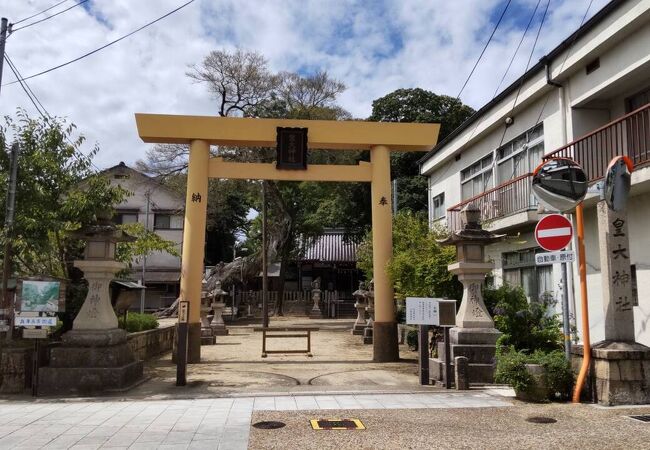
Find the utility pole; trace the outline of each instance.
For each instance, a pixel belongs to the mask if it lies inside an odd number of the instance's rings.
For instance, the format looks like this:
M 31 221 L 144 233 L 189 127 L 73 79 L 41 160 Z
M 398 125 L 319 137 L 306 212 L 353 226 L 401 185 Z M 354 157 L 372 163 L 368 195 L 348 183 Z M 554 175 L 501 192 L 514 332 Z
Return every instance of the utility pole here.
M 267 229 L 267 213 L 266 190 L 266 186 L 265 181 L 262 181 L 262 267 L 263 265 L 262 272 L 263 277 L 262 282 L 262 295 L 263 323 L 263 327 L 269 327 L 268 304 L 268 265 L 267 258 L 268 254 Z
M 4 60 L 5 52 L 5 44 L 7 36 L 8 26 L 8 19 L 3 17 L 0 21 L 0 89 L 2 84 L 2 77 Z
M 11 269 L 11 254 L 12 248 L 11 243 L 13 232 L 13 227 L 15 208 L 15 202 L 19 151 L 19 147 L 18 143 L 14 143 L 11 148 L 10 171 L 9 184 L 7 194 L 5 224 L 5 237 L 2 280 L 2 297 L 1 302 L 5 325 L 8 327 L 6 336 L 7 340 L 12 340 L 12 316 L 12 302 L 8 295 L 8 281 Z
M 147 190 L 145 194 L 146 198 L 145 227 L 145 231 L 148 232 L 149 230 L 150 201 L 151 191 Z M 143 288 L 145 285 L 145 279 L 147 258 L 144 254 L 141 275 Z M 140 313 L 143 314 L 145 306 L 145 290 L 144 287 L 141 291 L 140 308 Z

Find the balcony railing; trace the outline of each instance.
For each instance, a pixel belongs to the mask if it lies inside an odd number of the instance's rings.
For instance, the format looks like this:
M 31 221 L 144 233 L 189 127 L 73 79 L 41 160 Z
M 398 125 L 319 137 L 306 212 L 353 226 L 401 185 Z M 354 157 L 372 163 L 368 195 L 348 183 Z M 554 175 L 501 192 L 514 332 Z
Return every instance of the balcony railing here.
M 578 162 L 586 171 L 589 181 L 595 181 L 603 177 L 611 159 L 620 155 L 628 156 L 637 167 L 650 162 L 650 103 L 544 156 L 544 160 L 559 157 L 571 158 Z M 480 209 L 482 221 L 486 222 L 535 208 L 537 204 L 531 189 L 532 174 L 529 173 L 508 181 L 494 188 L 451 207 L 447 211 L 447 225 L 450 230 L 460 230 L 460 210 L 471 201 Z
M 620 155 L 628 156 L 637 167 L 650 161 L 650 104 L 648 104 L 544 156 L 545 160 L 552 158 L 562 157 L 571 158 L 581 165 L 587 174 L 589 181 L 594 181 L 602 178 L 611 159 Z
M 478 207 L 481 212 L 481 218 L 483 223 L 519 212 L 525 211 L 535 208 L 537 204 L 532 192 L 531 185 L 532 173 L 528 173 L 511 180 L 485 192 L 464 201 L 447 209 L 447 225 L 450 230 L 457 230 L 461 228 L 460 217 L 460 213 L 464 206 L 470 203 L 474 203 Z

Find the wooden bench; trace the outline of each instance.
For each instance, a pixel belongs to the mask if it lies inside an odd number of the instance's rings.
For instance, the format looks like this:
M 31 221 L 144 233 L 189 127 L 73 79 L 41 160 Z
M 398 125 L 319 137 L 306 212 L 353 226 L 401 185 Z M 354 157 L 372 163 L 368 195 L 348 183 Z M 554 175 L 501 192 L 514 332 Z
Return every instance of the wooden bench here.
M 312 357 L 311 348 L 311 332 L 320 330 L 318 327 L 255 327 L 254 331 L 263 333 L 262 352 L 262 358 L 266 358 L 268 354 L 288 354 L 305 353 L 307 357 Z M 307 338 L 307 349 L 279 350 L 267 350 L 267 339 L 271 339 L 274 338 Z

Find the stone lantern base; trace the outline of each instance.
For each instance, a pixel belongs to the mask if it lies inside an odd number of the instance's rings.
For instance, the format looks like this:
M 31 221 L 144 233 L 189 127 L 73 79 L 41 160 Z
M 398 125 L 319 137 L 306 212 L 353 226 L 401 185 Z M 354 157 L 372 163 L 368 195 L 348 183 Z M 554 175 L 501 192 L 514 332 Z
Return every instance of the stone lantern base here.
M 494 328 L 462 328 L 456 327 L 450 329 L 450 363 L 453 368 L 455 357 L 462 356 L 468 358 L 468 375 L 470 383 L 494 383 L 496 343 L 501 333 Z M 435 382 L 445 382 L 445 348 L 443 342 L 439 342 L 437 346 L 438 358 L 430 358 L 430 379 Z
M 49 366 L 39 368 L 39 393 L 45 395 L 89 395 L 112 391 L 120 391 L 127 390 L 141 382 L 143 377 L 143 361 L 136 360 L 127 342 L 127 334 L 124 330 L 116 328 L 107 330 L 71 330 L 62 336 L 62 346 L 51 349 Z

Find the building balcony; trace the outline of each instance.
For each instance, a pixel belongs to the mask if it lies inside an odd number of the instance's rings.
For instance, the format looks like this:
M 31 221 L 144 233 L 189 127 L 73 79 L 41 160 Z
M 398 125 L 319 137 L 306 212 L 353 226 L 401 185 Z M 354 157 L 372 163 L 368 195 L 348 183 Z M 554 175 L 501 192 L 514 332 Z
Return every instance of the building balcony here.
M 628 156 L 636 167 L 646 165 L 650 160 L 650 103 L 621 117 L 544 156 L 544 160 L 561 157 L 573 159 L 581 165 L 586 172 L 590 182 L 596 181 L 604 177 L 609 162 L 616 156 Z
M 472 203 L 479 208 L 483 225 L 492 230 L 503 230 L 524 224 L 536 220 L 537 203 L 532 193 L 532 173 L 527 173 L 504 183 L 481 194 L 468 199 L 447 209 L 447 226 L 452 231 L 461 229 L 460 212 L 467 204 Z
M 646 165 L 650 162 L 650 103 L 615 120 L 544 156 L 544 160 L 560 157 L 570 158 L 578 162 L 586 172 L 590 182 L 595 182 L 603 177 L 609 163 L 615 156 L 624 155 L 629 157 L 637 168 Z M 452 231 L 460 229 L 460 210 L 469 203 L 473 203 L 480 209 L 482 221 L 486 227 L 494 231 L 502 231 L 533 223 L 538 220 L 537 203 L 532 193 L 532 174 L 528 173 L 513 179 L 447 209 L 447 226 Z

